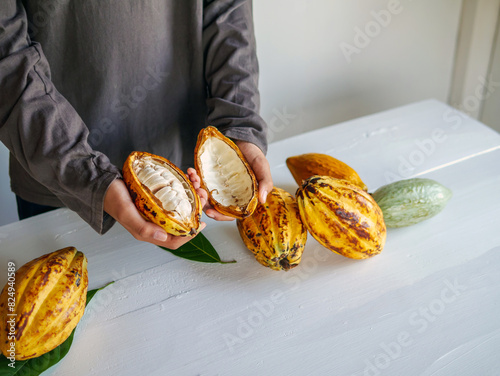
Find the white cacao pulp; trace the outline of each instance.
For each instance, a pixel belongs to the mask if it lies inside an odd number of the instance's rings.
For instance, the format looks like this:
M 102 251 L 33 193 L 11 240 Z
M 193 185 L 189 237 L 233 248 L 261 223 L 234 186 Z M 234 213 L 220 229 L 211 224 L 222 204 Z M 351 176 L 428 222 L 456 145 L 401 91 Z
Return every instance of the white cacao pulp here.
M 153 194 L 161 203 L 164 210 L 171 212 L 173 218 L 180 221 L 183 221 L 190 217 L 193 210 L 194 198 L 190 188 L 184 184 L 177 172 L 165 166 L 161 161 L 157 161 L 153 158 L 149 157 L 144 157 L 133 162 L 133 168 L 136 175 L 140 182 L 150 190 Z
M 252 179 L 247 170 L 246 166 L 231 147 L 223 141 L 215 137 L 211 137 L 206 140 L 200 150 L 200 160 L 206 186 L 215 200 L 225 206 L 236 206 L 243 207 L 249 203 L 253 196 L 252 186 Z

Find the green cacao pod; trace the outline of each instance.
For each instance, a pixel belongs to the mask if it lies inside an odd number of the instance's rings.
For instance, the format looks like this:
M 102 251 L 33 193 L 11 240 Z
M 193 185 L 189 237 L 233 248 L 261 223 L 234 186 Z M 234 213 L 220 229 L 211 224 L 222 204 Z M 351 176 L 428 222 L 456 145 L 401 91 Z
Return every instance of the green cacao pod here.
M 25 264 L 15 273 L 15 280 L 7 283 L 0 296 L 0 321 L 2 325 L 0 332 L 0 350 L 5 356 L 10 358 L 15 352 L 15 360 L 24 360 L 40 356 L 54 349 L 67 339 L 84 313 L 88 283 L 87 260 L 83 253 L 78 251 L 73 247 L 69 247 L 44 255 Z M 8 323 L 4 328 L 3 323 Z
M 395 182 L 381 187 L 374 192 L 372 196 L 383 211 L 384 219 L 387 227 L 403 227 L 412 225 L 433 217 L 442 211 L 452 196 L 452 191 L 434 180 L 421 178 L 413 178 Z
M 307 231 L 301 220 L 297 204 L 293 196 L 282 189 L 275 187 L 268 195 L 265 205 L 259 202 L 253 214 L 236 222 L 241 237 L 248 249 L 252 251 L 259 263 L 274 270 L 288 270 L 297 266 L 301 260 L 307 237 Z
M 382 251 L 386 238 L 386 230 L 381 209 L 369 194 L 359 187 L 347 181 L 327 176 L 314 176 L 305 180 L 302 185 L 297 191 L 296 196 L 302 220 L 313 237 L 321 244 L 332 251 L 353 259 L 364 259 L 378 254 Z

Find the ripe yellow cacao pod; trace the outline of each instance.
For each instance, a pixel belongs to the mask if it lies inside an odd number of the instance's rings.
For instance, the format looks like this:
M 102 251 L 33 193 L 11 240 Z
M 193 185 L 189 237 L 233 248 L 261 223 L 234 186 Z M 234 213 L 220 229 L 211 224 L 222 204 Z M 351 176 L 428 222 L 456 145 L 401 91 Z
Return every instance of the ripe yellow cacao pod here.
M 247 248 L 253 252 L 258 262 L 275 270 L 288 270 L 297 266 L 300 262 L 307 238 L 307 231 L 301 220 L 297 204 L 293 196 L 282 189 L 274 187 L 267 197 L 266 204 L 259 203 L 252 215 L 236 222 L 241 237 Z
M 386 238 L 386 228 L 381 210 L 373 198 L 365 191 L 347 181 L 326 176 L 314 176 L 305 180 L 301 187 L 297 190 L 296 195 L 301 217 L 311 235 L 321 244 L 332 251 L 353 259 L 364 259 L 378 254 L 382 251 Z
M 343 162 L 328 155 L 317 153 L 308 153 L 287 158 L 286 163 L 288 168 L 299 186 L 308 178 L 315 175 L 325 176 L 329 176 L 340 179 L 346 180 L 366 191 L 369 191 L 366 185 L 361 179 L 355 170 Z
M 123 179 L 138 210 L 144 218 L 160 226 L 168 233 L 178 236 L 192 236 L 199 232 L 202 208 L 200 200 L 190 180 L 179 168 L 163 157 L 144 152 L 132 152 L 128 157 L 123 166 Z
M 254 173 L 236 144 L 220 132 L 214 127 L 210 126 L 205 128 L 199 133 L 195 151 L 195 167 L 201 180 L 201 186 L 207 191 L 210 204 L 221 213 L 236 218 L 243 218 L 249 215 L 255 210 L 258 200 L 258 192 L 257 183 Z
M 87 260 L 83 253 L 78 251 L 73 247 L 69 247 L 44 255 L 25 264 L 15 273 L 15 280 L 9 279 L 0 296 L 0 321 L 2 325 L 0 332 L 0 344 L 1 352 L 7 357 L 12 357 L 11 352 L 15 352 L 15 359 L 24 360 L 40 356 L 54 349 L 66 340 L 74 329 L 84 313 L 88 283 Z

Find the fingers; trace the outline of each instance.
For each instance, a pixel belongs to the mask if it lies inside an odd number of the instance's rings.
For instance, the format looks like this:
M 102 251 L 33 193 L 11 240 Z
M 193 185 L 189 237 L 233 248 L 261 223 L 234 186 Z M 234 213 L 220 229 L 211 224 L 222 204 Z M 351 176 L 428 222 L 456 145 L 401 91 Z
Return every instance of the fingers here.
M 252 167 L 254 171 L 256 177 L 258 181 L 259 195 L 259 200 L 261 203 L 265 203 L 267 198 L 268 193 L 273 189 L 273 182 L 272 178 L 269 164 L 267 160 L 264 156 L 260 157 L 260 156 L 255 158 Z
M 201 203 L 204 211 L 207 216 L 215 220 L 220 221 L 231 221 L 235 218 L 222 214 L 212 207 L 208 202 L 208 194 L 201 186 L 201 179 L 194 168 L 188 168 L 187 173 L 200 198 Z
M 233 221 L 235 218 L 228 216 L 225 215 L 219 212 L 211 206 L 207 205 L 204 209 L 205 214 L 209 217 L 215 220 L 220 221 Z
M 208 196 L 207 192 L 203 189 L 201 188 L 196 189 L 196 191 L 200 198 L 200 202 L 203 209 L 207 204 L 208 200 Z
M 188 176 L 190 180 L 193 184 L 194 188 L 196 189 L 200 188 L 201 184 L 201 179 L 194 168 L 188 168 L 187 171 Z
M 144 223 L 139 223 L 127 224 L 126 229 L 138 240 L 147 242 L 170 249 L 176 249 L 193 239 L 195 236 L 185 236 L 187 237 L 176 236 L 166 233 L 161 227 L 156 225 L 141 218 Z M 206 225 L 203 221 L 200 226 L 200 231 L 206 227 Z
M 147 221 L 142 217 L 134 206 L 134 207 L 127 211 L 127 215 L 121 217 L 120 222 L 137 240 L 147 242 L 170 249 L 177 249 L 182 245 L 190 241 L 194 236 L 181 237 L 166 233 L 161 227 L 153 223 Z M 200 225 L 200 231 L 206 227 L 206 225 L 203 221 Z
M 266 203 L 268 193 L 272 190 L 274 186 L 270 169 L 270 165 L 261 149 L 254 144 L 242 141 L 237 141 L 237 144 L 240 150 L 245 157 L 255 174 L 258 184 L 258 198 L 260 203 Z M 235 219 L 233 218 L 222 214 L 209 205 L 207 192 L 201 188 L 201 180 L 195 169 L 189 168 L 187 171 L 191 181 L 195 187 L 203 205 L 205 214 L 211 218 L 220 221 L 230 221 Z
M 273 188 L 273 182 L 269 163 L 260 148 L 253 144 L 248 142 L 238 141 L 237 144 L 253 170 L 257 179 L 259 188 L 259 201 L 262 203 L 266 203 L 267 195 Z
M 201 187 L 201 180 L 195 169 L 191 168 L 188 168 L 187 172 L 188 176 L 194 187 L 200 199 L 202 207 L 204 207 L 207 203 L 208 199 L 208 195 L 206 191 L 202 188 Z
M 104 210 L 119 222 L 135 239 L 147 242 L 170 249 L 176 249 L 191 240 L 193 236 L 185 237 L 181 237 L 168 234 L 159 226 L 145 220 L 141 215 L 135 206 L 125 185 L 122 180 L 118 179 L 110 184 L 104 198 Z M 200 231 L 206 227 L 206 224 L 202 222 L 200 225 Z
M 164 242 L 154 243 L 154 244 L 170 249 L 174 250 L 185 244 L 194 238 L 197 235 L 191 236 L 183 237 L 171 235 L 172 234 L 167 234 L 167 238 Z M 199 230 L 200 232 L 206 227 L 206 223 L 202 222 L 200 225 L 200 229 Z

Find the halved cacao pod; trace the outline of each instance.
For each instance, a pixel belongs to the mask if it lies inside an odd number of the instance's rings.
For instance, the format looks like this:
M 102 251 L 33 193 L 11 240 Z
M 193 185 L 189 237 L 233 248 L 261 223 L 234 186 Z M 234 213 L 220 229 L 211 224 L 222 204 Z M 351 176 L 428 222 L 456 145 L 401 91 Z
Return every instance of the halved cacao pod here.
M 247 248 L 254 253 L 255 257 L 259 263 L 274 270 L 288 270 L 297 266 L 300 262 L 307 238 L 307 231 L 301 220 L 299 210 L 294 197 L 282 189 L 275 187 L 268 195 L 265 204 L 259 203 L 252 215 L 237 221 L 237 226 L 241 237 Z
M 382 210 L 384 215 L 384 220 L 387 227 L 400 227 L 409 226 L 420 222 L 430 218 L 442 211 L 452 196 L 452 191 L 434 180 L 422 178 L 413 178 L 395 182 L 381 187 L 374 192 L 372 196 Z
M 217 211 L 228 216 L 241 219 L 253 213 L 258 201 L 258 192 L 257 183 L 254 173 L 236 144 L 212 126 L 208 126 L 199 132 L 195 153 L 195 167 L 201 179 L 201 185 L 208 193 L 210 203 Z
M 0 332 L 0 344 L 1 352 L 7 357 L 12 357 L 15 352 L 15 360 L 24 360 L 40 356 L 54 349 L 66 340 L 74 329 L 84 313 L 88 283 L 87 260 L 83 253 L 78 251 L 73 247 L 69 247 L 44 255 L 25 264 L 15 273 L 15 278 L 11 283 L 7 282 L 0 296 L 0 318 L 2 325 Z
M 299 186 L 303 184 L 301 183 L 308 178 L 315 175 L 325 176 L 329 176 L 340 179 L 344 179 L 366 191 L 369 191 L 366 185 L 361 179 L 355 170 L 343 162 L 329 155 L 317 153 L 308 153 L 287 158 L 286 163 L 288 168 Z
M 192 236 L 199 232 L 202 208 L 199 197 L 189 178 L 177 167 L 165 158 L 145 152 L 132 152 L 128 157 L 123 166 L 123 179 L 138 210 L 144 218 L 162 227 L 166 232 L 178 236 Z
M 308 230 L 317 241 L 330 250 L 352 259 L 364 259 L 378 254 L 382 251 L 386 238 L 386 228 L 383 218 L 383 213 L 373 198 L 366 192 L 357 186 L 352 184 L 347 181 L 326 176 L 313 176 L 303 182 L 302 186 L 297 190 L 296 195 L 301 217 Z

